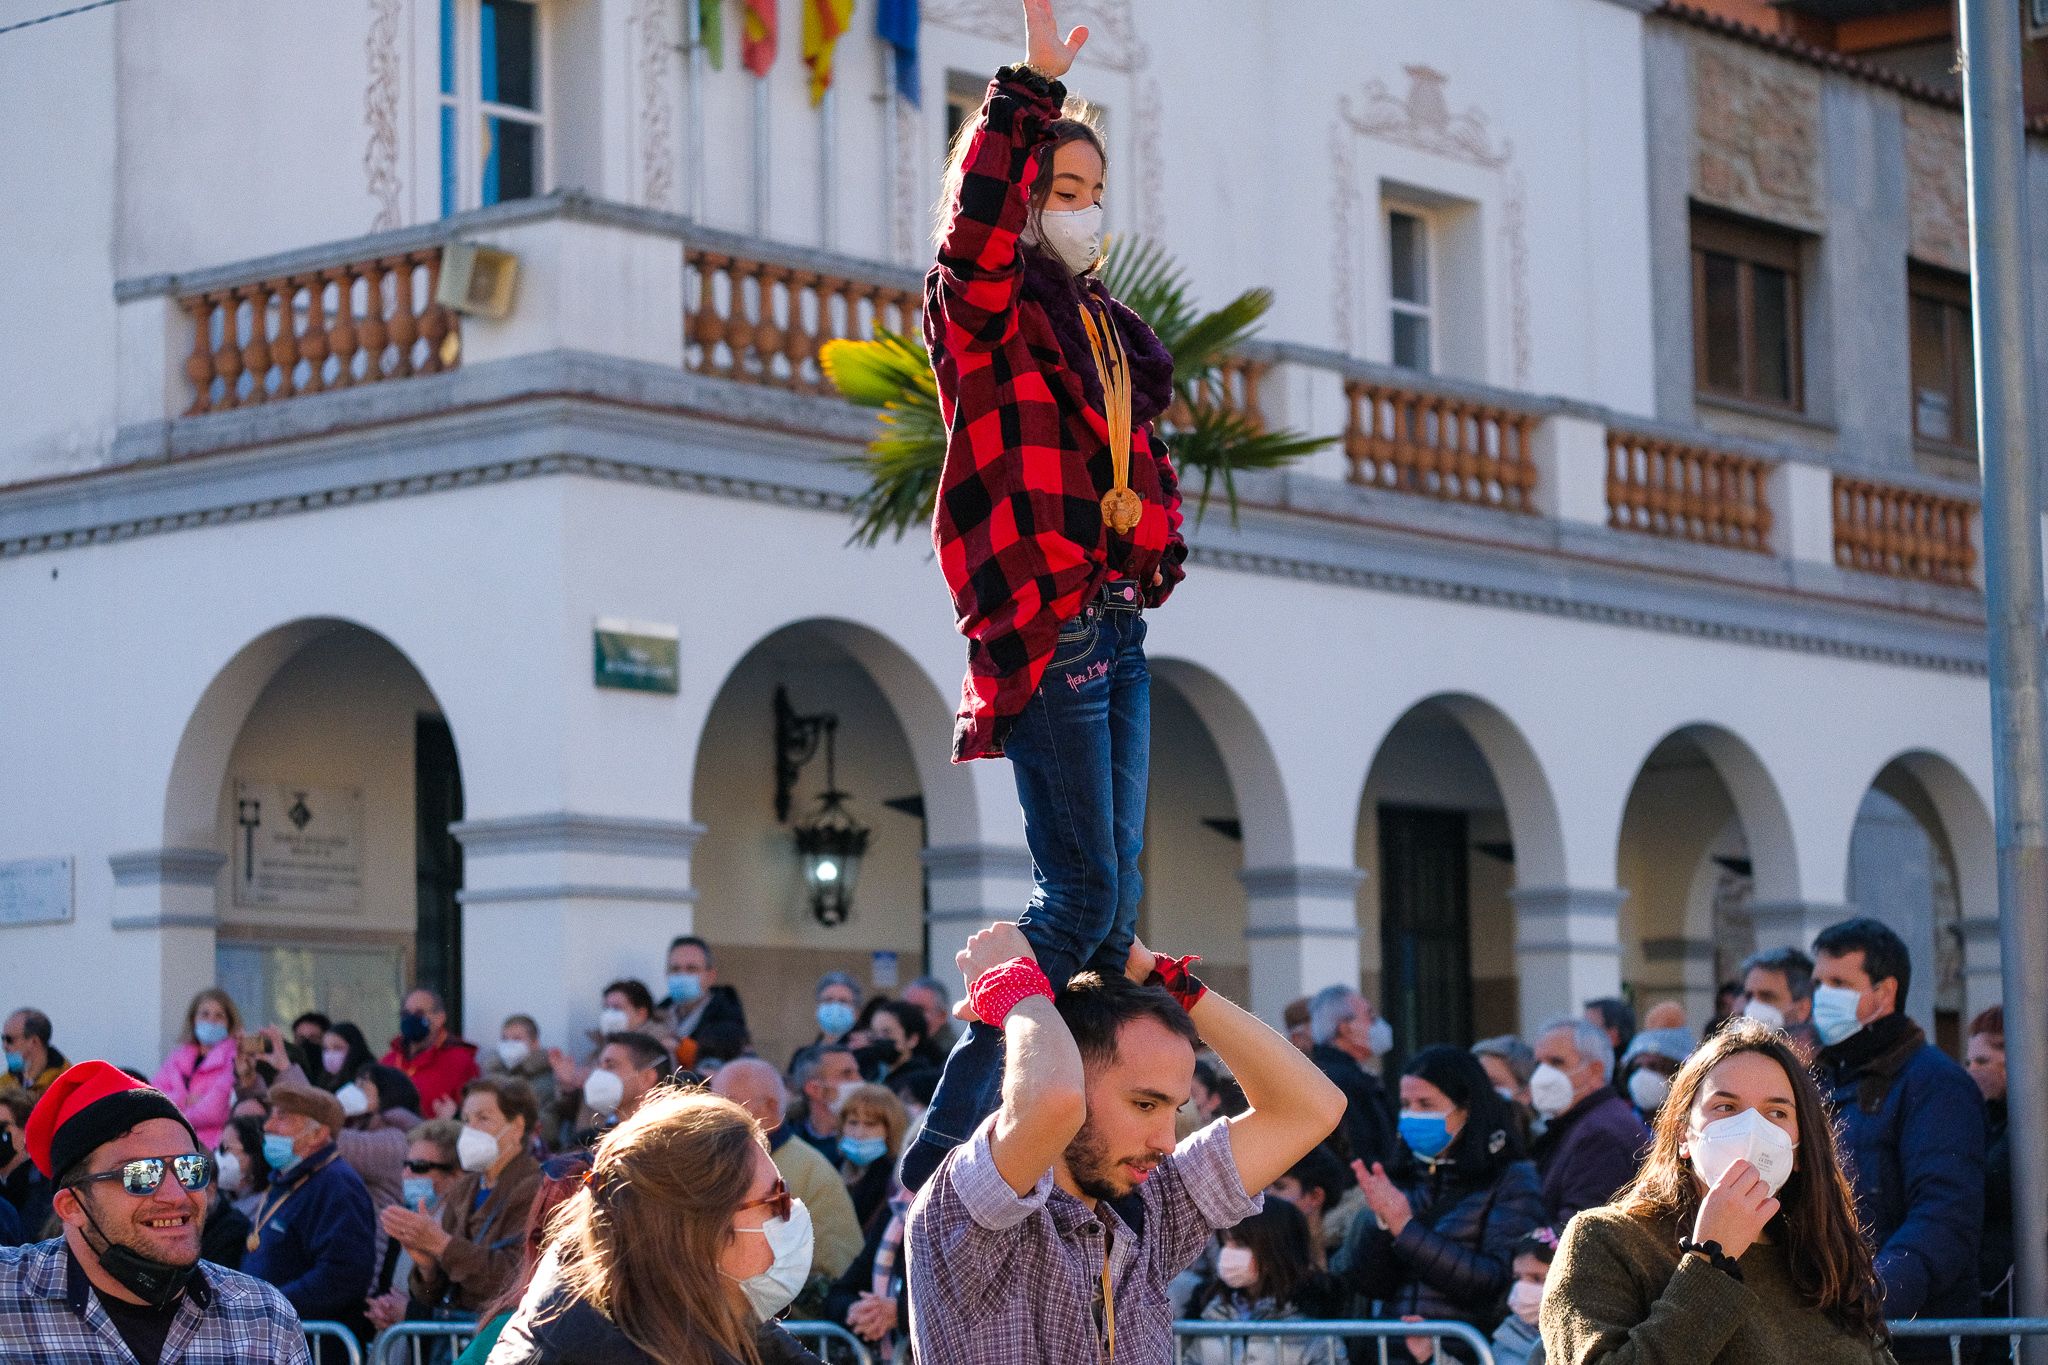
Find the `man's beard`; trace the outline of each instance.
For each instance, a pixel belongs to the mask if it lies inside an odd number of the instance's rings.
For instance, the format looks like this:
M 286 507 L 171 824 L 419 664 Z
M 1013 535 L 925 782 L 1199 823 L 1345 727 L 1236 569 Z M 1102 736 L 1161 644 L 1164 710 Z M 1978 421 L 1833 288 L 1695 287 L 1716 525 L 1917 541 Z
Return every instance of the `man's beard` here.
M 1091 1122 L 1083 1125 L 1062 1154 L 1076 1187 L 1092 1198 L 1100 1200 L 1115 1200 L 1130 1194 L 1136 1185 L 1124 1168 L 1122 1161 L 1112 1158 L 1105 1143 Z M 1130 1159 L 1150 1162 L 1152 1153 Z

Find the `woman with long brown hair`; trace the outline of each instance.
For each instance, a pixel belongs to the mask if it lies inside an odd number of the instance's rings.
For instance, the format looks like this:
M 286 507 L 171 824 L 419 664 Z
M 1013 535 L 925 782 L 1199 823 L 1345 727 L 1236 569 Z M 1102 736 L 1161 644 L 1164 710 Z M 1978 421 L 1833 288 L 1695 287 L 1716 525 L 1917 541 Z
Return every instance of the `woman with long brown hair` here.
M 819 1365 L 774 1320 L 808 1275 L 812 1251 L 809 1213 L 782 1185 L 757 1122 L 739 1105 L 697 1089 L 666 1089 L 651 1094 L 636 1112 L 598 1142 L 587 1182 L 551 1216 L 545 1235 L 547 1252 L 490 1358 L 505 1365 Z
M 1843 1365 L 1890 1361 L 1872 1254 L 1859 1229 L 1852 1192 L 1841 1170 L 1833 1128 L 1815 1083 L 1782 1034 L 1752 1020 L 1737 1019 L 1693 1054 L 1673 1078 L 1643 1168 L 1612 1204 L 1577 1214 L 1567 1228 L 1544 1293 L 1540 1317 L 1546 1359 L 1554 1365 L 1708 1365 Z

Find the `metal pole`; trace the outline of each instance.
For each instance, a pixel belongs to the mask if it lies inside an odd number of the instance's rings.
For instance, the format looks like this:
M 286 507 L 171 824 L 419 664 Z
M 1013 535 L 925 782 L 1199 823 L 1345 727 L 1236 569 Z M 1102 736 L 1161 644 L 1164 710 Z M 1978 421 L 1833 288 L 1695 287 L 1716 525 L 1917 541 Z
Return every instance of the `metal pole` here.
M 683 0 L 689 56 L 689 84 L 688 113 L 690 128 L 686 144 L 690 162 L 688 182 L 688 212 L 698 223 L 705 220 L 707 209 L 705 199 L 707 187 L 704 165 L 704 147 L 703 91 L 706 78 L 707 56 L 702 29 L 702 16 L 698 0 Z
M 754 92 L 752 233 L 757 237 L 765 237 L 769 215 L 770 131 L 769 127 L 770 105 L 767 78 L 756 77 Z
M 824 90 L 819 107 L 820 147 L 820 232 L 822 248 L 829 251 L 836 248 L 838 169 L 836 142 L 837 120 L 837 88 L 835 83 Z
M 1976 391 L 1983 480 L 1983 516 L 2003 985 L 2006 1025 L 2009 1112 L 2013 1135 L 2015 1315 L 2048 1313 L 2048 1165 L 2032 1158 L 2048 1138 L 2048 993 L 2038 989 L 2038 973 L 2048 965 L 2048 754 L 2043 702 L 2044 597 L 2038 466 L 2030 435 L 2031 290 L 2018 4 L 2011 0 L 1964 0 L 1960 7 L 1964 113 L 1970 204 Z M 2034 1338 L 2023 1348 L 2026 1365 L 2048 1365 L 2048 1343 Z

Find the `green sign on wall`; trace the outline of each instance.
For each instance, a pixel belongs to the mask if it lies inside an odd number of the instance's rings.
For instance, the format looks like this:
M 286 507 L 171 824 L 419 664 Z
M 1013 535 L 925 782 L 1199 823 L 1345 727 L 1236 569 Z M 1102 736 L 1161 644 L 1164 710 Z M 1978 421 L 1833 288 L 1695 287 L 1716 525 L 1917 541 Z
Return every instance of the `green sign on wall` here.
M 675 627 L 599 619 L 594 628 L 594 683 L 600 687 L 667 694 L 679 692 L 679 637 Z

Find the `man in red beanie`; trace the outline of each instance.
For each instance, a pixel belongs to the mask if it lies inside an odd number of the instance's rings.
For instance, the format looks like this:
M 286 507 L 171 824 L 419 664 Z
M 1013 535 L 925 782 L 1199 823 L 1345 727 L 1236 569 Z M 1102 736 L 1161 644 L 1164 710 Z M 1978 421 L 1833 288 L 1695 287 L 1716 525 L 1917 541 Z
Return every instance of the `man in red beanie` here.
M 60 1238 L 0 1251 L 0 1339 L 7 1357 L 85 1363 L 132 1361 L 145 1365 L 223 1365 L 255 1359 L 305 1365 L 309 1353 L 295 1312 L 276 1290 L 248 1276 L 200 1261 L 200 1239 L 215 1170 L 173 1101 L 103 1061 L 86 1061 L 58 1076 L 31 1114 L 25 1136 L 30 1158 L 56 1188 L 52 1206 L 65 1227 Z

